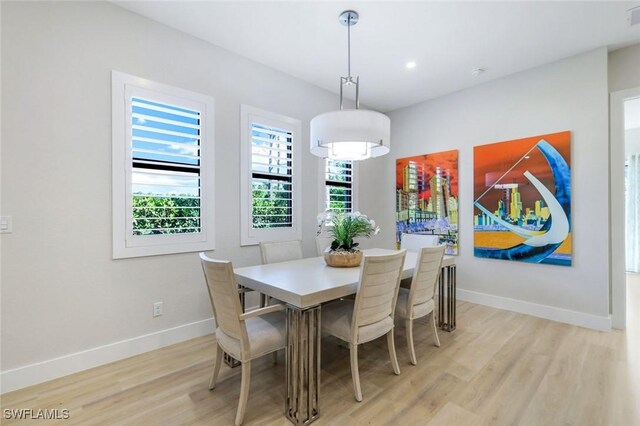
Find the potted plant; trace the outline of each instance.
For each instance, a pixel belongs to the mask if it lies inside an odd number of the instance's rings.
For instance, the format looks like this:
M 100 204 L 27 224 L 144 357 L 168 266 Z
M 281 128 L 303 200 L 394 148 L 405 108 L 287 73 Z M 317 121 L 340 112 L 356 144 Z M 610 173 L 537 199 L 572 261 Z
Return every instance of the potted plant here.
M 326 212 L 318 217 L 319 226 L 318 235 L 321 235 L 325 231 L 333 239 L 330 246 L 325 250 L 324 257 L 326 264 L 333 267 L 358 267 L 364 254 L 358 249 L 359 243 L 354 240 L 360 237 L 368 237 L 379 234 L 379 227 L 376 226 L 375 222 L 359 212 L 345 213 Z

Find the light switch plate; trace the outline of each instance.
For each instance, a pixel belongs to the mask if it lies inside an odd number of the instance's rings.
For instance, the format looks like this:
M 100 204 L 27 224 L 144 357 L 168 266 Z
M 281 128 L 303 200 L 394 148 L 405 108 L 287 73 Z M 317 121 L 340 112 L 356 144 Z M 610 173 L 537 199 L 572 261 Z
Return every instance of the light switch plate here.
M 13 229 L 12 222 L 12 216 L 0 216 L 0 233 L 12 233 Z

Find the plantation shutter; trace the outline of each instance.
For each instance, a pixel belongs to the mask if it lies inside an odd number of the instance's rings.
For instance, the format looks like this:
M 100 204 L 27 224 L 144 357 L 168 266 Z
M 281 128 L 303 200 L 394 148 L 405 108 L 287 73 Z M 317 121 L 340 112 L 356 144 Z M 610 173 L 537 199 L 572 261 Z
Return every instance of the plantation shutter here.
M 291 228 L 293 224 L 293 173 L 292 162 L 293 147 L 291 131 L 281 129 L 252 122 L 251 130 L 252 208 L 252 225 L 253 229 L 266 228 Z
M 131 170 L 132 236 L 171 234 L 181 234 L 200 233 L 202 229 L 201 218 L 201 112 L 139 97 L 131 97 Z
M 325 168 L 326 208 L 328 210 L 347 213 L 353 211 L 353 165 L 351 161 L 337 160 L 327 159 Z

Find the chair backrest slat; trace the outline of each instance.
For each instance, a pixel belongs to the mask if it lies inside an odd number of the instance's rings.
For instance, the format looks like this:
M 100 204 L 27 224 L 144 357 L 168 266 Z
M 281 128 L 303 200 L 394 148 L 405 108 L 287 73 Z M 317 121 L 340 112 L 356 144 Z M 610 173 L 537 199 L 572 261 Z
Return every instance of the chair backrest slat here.
M 419 252 L 422 247 L 433 246 L 437 246 L 439 243 L 439 235 L 413 234 L 409 234 L 403 233 L 401 236 L 401 248 L 413 252 Z
M 293 240 L 292 241 L 272 242 L 261 242 L 260 247 L 262 263 L 265 264 L 276 263 L 293 260 L 301 259 L 303 258 L 302 245 L 300 240 Z
M 220 327 L 224 333 L 231 337 L 242 340 L 242 336 L 247 333 L 239 319 L 242 311 L 238 294 L 238 288 L 234 275 L 232 263 L 228 261 L 217 260 L 207 257 L 204 253 L 200 253 L 201 261 L 207 285 L 217 327 Z
M 445 250 L 445 245 L 433 247 L 423 247 L 418 253 L 418 258 L 414 273 L 408 300 L 408 307 L 424 303 L 434 298 L 436 285 L 441 268 L 442 261 Z
M 327 248 L 330 247 L 334 239 L 332 237 L 324 236 L 321 235 L 316 237 L 316 246 L 317 254 L 318 256 L 322 256 Z
M 356 328 L 376 323 L 387 317 L 393 317 L 398 291 L 401 273 L 404 263 L 406 251 L 403 250 L 395 254 L 379 256 L 365 256 L 363 262 L 360 273 L 360 280 L 356 298 L 352 322 L 354 334 L 356 332 Z

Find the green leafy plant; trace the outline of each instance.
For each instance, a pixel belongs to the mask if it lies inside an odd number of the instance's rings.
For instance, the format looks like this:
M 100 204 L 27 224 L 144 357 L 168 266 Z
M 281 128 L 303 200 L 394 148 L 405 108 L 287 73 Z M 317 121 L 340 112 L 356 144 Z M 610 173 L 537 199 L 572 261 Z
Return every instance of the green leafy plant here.
M 376 226 L 375 221 L 371 220 L 365 215 L 358 212 L 350 213 L 342 213 L 328 212 L 319 216 L 319 235 L 325 229 L 333 239 L 331 246 L 331 251 L 344 251 L 353 252 L 358 250 L 357 247 L 359 243 L 355 242 L 355 238 L 362 237 L 368 237 L 379 233 L 379 227 Z

